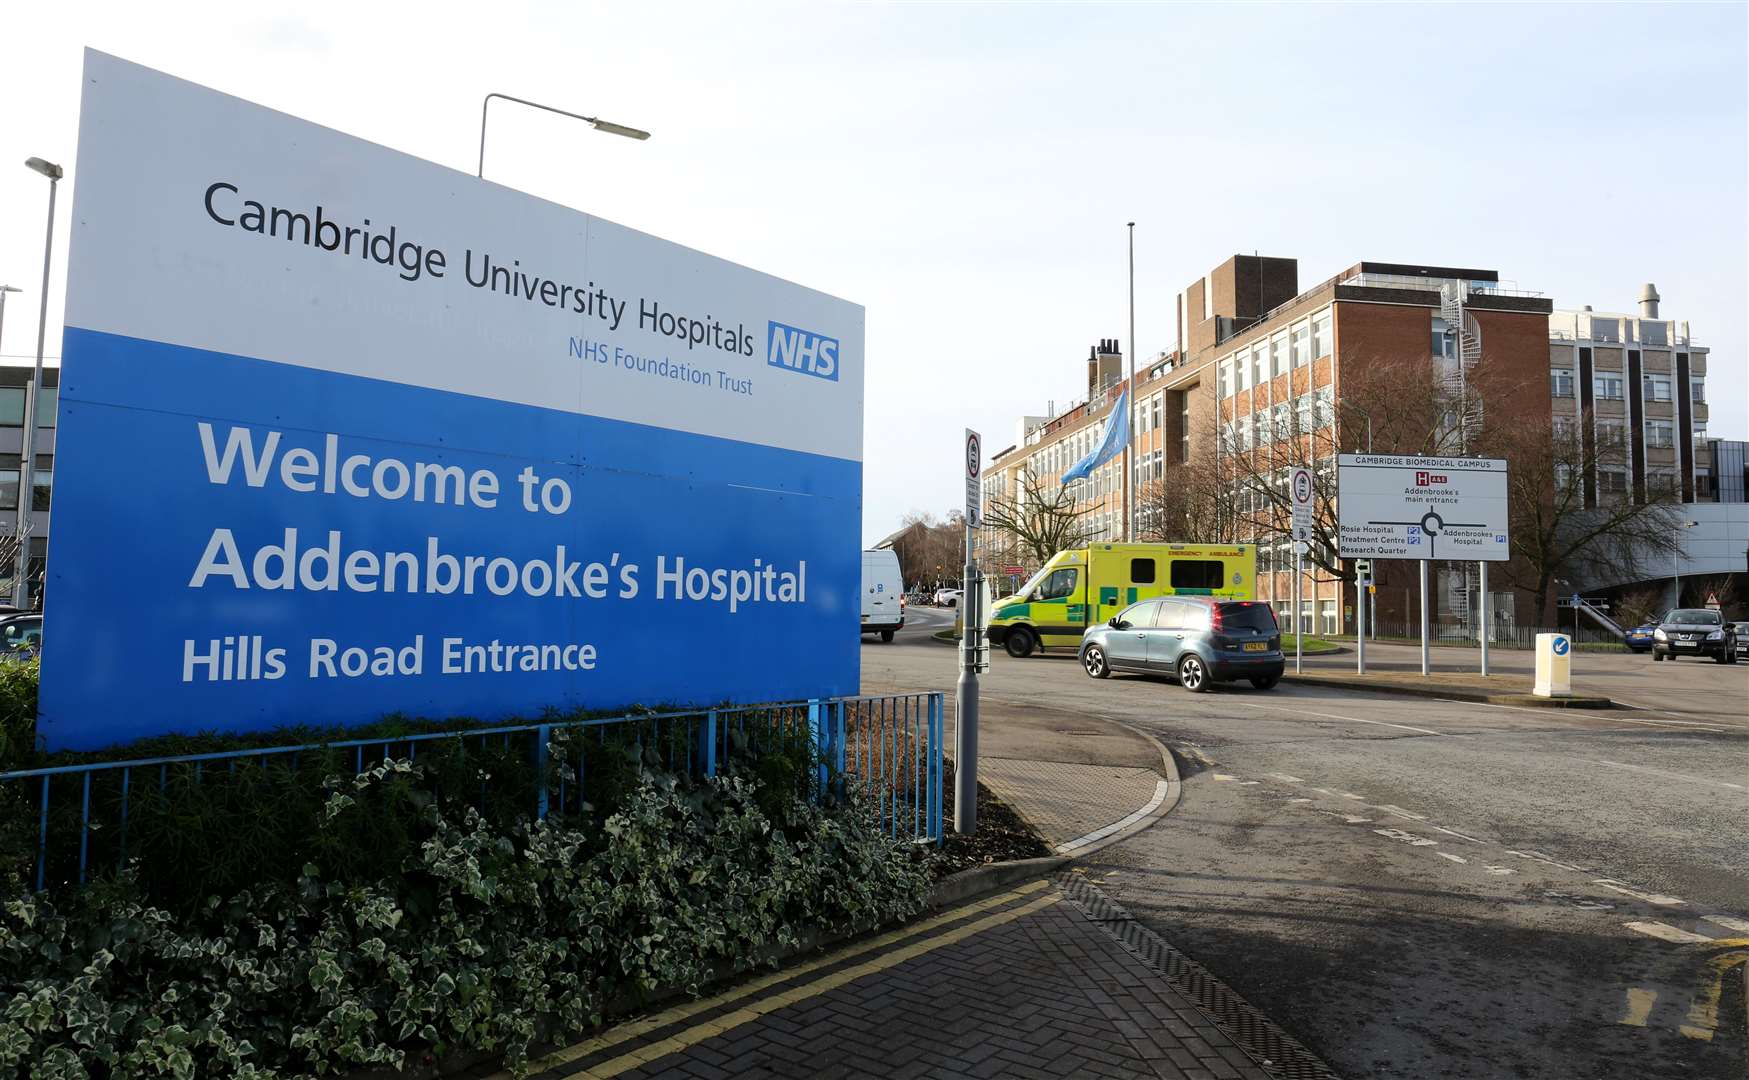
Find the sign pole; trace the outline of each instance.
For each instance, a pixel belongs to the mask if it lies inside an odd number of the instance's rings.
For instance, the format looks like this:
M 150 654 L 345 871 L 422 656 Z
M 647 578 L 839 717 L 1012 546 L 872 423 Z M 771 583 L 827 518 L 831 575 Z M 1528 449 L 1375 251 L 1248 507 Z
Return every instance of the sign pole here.
M 1479 619 L 1481 626 L 1480 655 L 1480 672 L 1483 677 L 1490 676 L 1490 653 L 1491 624 L 1489 606 L 1488 561 L 1480 561 L 1479 566 L 1479 588 L 1480 592 Z
M 1356 603 L 1355 607 L 1357 619 L 1357 674 L 1364 675 L 1366 671 L 1365 647 L 1367 630 L 1366 590 L 1370 573 L 1356 573 Z M 1370 560 L 1367 561 L 1370 569 Z
M 960 606 L 962 621 L 960 649 L 960 672 L 956 688 L 954 831 L 966 835 L 975 833 L 977 820 L 979 686 L 978 681 L 978 643 L 982 635 L 983 619 L 980 609 L 981 589 L 978 582 L 973 543 L 974 529 L 981 519 L 981 442 L 977 433 L 968 429 L 965 433 L 963 467 L 966 480 L 965 555 Z
M 1430 621 L 1428 608 L 1429 580 L 1428 560 L 1424 558 L 1418 561 L 1420 594 L 1421 664 L 1421 674 L 1427 677 L 1430 673 Z
M 1302 572 L 1300 542 L 1296 541 L 1294 546 L 1295 558 L 1293 616 L 1295 631 L 1295 671 L 1297 675 L 1302 672 L 1303 628 L 1303 621 L 1301 613 Z

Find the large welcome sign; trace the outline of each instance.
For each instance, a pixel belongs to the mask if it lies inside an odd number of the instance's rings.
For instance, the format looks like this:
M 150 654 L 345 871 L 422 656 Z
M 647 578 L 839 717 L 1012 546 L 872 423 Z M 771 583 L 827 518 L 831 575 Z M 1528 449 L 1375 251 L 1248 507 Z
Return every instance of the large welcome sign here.
M 91 748 L 170 731 L 362 722 L 392 711 L 435 717 L 497 717 L 555 707 L 786 699 L 857 691 L 864 314 L 859 306 L 94 52 L 87 53 L 69 275 L 39 729 L 53 748 Z

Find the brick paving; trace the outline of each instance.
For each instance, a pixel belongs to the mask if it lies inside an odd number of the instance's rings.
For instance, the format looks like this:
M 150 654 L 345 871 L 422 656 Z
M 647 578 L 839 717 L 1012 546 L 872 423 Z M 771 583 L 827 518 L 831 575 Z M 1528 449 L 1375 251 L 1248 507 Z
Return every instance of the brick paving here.
M 980 761 L 980 780 L 1017 811 L 1054 847 L 1119 821 L 1150 802 L 1161 777 L 1154 767 L 1090 764 L 984 756 Z
M 551 1069 L 545 1077 L 703 1078 L 883 1078 L 1099 1077 L 1186 1080 L 1264 1080 L 1269 1076 L 1201 1012 L 1052 884 L 1008 893 L 912 936 L 826 964 L 748 995 L 727 994 L 721 1004 Z

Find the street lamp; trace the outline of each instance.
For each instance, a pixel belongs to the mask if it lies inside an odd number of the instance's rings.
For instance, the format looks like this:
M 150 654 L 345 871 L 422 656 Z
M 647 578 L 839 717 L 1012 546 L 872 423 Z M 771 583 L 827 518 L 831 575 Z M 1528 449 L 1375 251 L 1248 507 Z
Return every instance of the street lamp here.
M 649 132 L 597 118 L 586 116 L 505 94 L 493 92 L 486 95 L 482 104 L 480 148 L 477 177 L 483 178 L 483 167 L 485 144 L 487 112 L 491 99 L 498 98 L 580 120 L 590 124 L 595 130 L 641 141 L 650 138 Z
M 63 168 L 38 157 L 26 159 L 25 166 L 49 179 L 49 194 L 38 337 L 33 378 L 25 401 L 24 434 L 19 475 L 19 488 L 16 520 L 18 548 L 15 557 L 13 588 L 13 605 L 21 609 L 30 607 L 28 577 L 34 461 L 36 450 L 37 408 L 42 386 L 45 334 L 57 182 L 65 176 Z
M 6 295 L 9 293 L 17 293 L 23 291 L 19 288 L 4 284 L 0 284 L 0 345 L 3 345 L 3 332 L 4 314 Z

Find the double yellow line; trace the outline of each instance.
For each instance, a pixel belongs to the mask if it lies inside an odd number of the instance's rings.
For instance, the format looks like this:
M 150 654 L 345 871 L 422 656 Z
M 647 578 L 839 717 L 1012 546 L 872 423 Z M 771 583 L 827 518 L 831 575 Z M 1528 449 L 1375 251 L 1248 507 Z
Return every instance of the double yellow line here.
M 724 993 L 677 1006 L 642 1019 L 617 1026 L 606 1033 L 530 1062 L 529 1071 L 536 1074 L 588 1057 L 703 1014 L 742 1002 L 747 1004 L 707 1021 L 698 1022 L 673 1035 L 621 1054 L 575 1074 L 583 1078 L 609 1078 L 685 1049 L 774 1012 L 1058 903 L 1061 897 L 1053 892 L 961 925 L 945 933 L 929 936 L 935 930 L 1037 893 L 1048 885 L 1041 880 L 878 936 L 808 962 L 754 979 Z M 770 988 L 896 945 L 865 962 L 825 974 L 777 994 L 749 1001 Z M 498 1072 L 487 1080 L 510 1080 L 509 1072 Z

